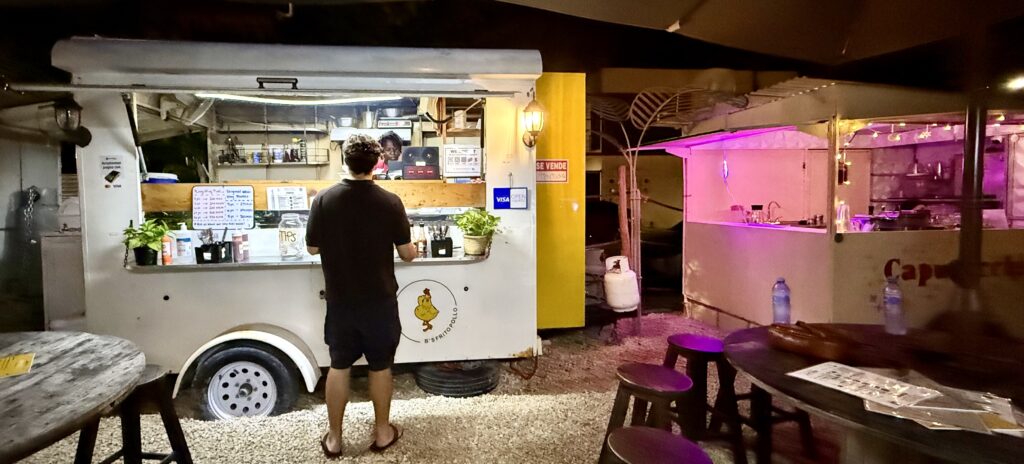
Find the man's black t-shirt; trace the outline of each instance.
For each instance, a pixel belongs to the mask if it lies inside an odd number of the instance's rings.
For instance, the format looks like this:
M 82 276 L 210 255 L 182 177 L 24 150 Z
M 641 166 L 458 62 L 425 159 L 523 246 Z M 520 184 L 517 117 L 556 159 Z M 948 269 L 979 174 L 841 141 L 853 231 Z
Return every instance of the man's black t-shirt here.
M 368 180 L 344 180 L 340 183 L 320 192 L 314 199 L 310 209 L 306 238 L 307 246 L 319 247 L 326 286 L 326 298 L 329 303 L 354 304 L 395 299 L 398 288 L 394 273 L 394 246 L 410 243 L 410 228 L 403 204 L 398 196 L 381 188 Z

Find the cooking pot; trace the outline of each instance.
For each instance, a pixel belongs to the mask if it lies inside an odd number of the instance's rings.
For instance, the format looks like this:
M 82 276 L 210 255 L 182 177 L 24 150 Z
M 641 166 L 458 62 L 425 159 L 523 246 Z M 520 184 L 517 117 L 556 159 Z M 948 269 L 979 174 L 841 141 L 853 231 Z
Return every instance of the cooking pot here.
M 368 108 L 361 114 L 362 124 L 362 128 L 367 129 L 371 129 L 375 128 L 376 114 L 374 110 Z

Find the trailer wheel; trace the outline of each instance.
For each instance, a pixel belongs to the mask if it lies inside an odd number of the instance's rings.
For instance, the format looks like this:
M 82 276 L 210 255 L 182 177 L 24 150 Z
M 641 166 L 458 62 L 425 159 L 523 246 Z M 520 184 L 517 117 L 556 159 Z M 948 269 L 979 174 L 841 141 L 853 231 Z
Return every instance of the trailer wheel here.
M 204 416 L 212 420 L 232 419 L 238 417 L 253 417 L 275 415 L 287 412 L 295 405 L 299 391 L 299 375 L 292 366 L 277 353 L 261 347 L 246 345 L 235 345 L 217 352 L 202 360 L 197 367 L 193 388 L 202 389 L 199 396 Z
M 497 363 L 489 361 L 473 361 L 475 362 L 430 364 L 421 365 L 416 371 L 416 383 L 423 390 L 428 393 L 450 397 L 468 397 L 481 395 L 489 392 L 498 386 L 500 378 L 500 370 Z

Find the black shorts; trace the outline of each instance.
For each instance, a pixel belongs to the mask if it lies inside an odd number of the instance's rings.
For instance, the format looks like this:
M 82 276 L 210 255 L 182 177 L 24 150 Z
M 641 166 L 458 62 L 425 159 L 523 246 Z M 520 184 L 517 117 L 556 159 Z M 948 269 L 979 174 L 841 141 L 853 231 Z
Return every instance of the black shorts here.
M 328 346 L 331 360 L 331 367 L 335 369 L 348 369 L 361 357 L 365 355 L 370 370 L 377 371 L 390 368 L 394 361 L 394 356 L 401 337 L 401 325 L 399 317 L 397 298 L 371 303 L 327 303 L 327 312 L 325 322 L 325 342 Z

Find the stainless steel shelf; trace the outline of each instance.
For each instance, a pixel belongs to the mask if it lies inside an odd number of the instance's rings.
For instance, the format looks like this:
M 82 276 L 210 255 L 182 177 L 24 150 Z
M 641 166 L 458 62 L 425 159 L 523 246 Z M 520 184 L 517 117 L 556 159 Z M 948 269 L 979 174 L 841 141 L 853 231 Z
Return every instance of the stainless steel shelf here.
M 304 162 L 289 162 L 287 163 L 273 163 L 269 164 L 263 163 L 236 163 L 232 164 L 228 163 L 215 165 L 218 168 L 236 168 L 279 167 L 304 167 L 302 166 L 315 167 L 327 166 L 331 163 L 323 162 L 308 163 Z

